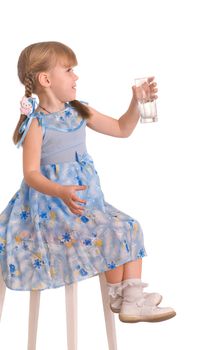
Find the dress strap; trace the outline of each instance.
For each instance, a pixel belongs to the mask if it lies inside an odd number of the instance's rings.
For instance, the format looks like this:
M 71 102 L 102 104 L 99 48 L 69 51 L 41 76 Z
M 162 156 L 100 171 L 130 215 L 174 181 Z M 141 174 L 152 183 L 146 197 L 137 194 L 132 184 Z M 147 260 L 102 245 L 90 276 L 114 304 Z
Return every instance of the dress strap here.
M 22 144 L 25 137 L 28 131 L 30 126 L 33 119 L 36 118 L 38 119 L 39 125 L 43 126 L 43 121 L 42 116 L 38 113 L 36 112 L 32 114 L 31 115 L 26 117 L 26 118 L 22 123 L 19 129 L 19 134 L 22 134 L 21 138 L 17 144 L 16 147 L 19 148 L 21 144 Z
M 45 114 L 42 112 L 34 112 L 27 116 L 25 120 L 22 123 L 19 129 L 19 134 L 22 134 L 21 138 L 15 147 L 19 148 L 23 141 L 29 129 L 32 122 L 33 118 L 37 118 L 39 123 L 42 127 L 43 131 L 43 136 L 44 138 L 45 130 L 46 128 L 56 130 L 70 132 L 70 131 L 74 131 L 80 128 L 84 122 L 86 121 L 80 117 L 74 107 L 71 107 L 68 103 L 66 104 L 65 113 L 66 116 L 65 121 L 63 117 L 59 116 L 59 119 L 54 119 L 53 116 L 56 113 Z M 73 109 L 73 114 L 77 118 L 73 118 L 70 122 L 68 117 L 72 114 L 71 112 Z M 78 101 L 82 103 L 88 105 L 88 102 L 84 101 L 85 100 L 80 100 Z

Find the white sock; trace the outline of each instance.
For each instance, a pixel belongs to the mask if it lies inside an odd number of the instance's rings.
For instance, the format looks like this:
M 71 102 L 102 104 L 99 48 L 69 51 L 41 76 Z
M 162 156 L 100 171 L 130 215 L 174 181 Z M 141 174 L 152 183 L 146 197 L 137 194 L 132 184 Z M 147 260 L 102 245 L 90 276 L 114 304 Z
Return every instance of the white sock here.
M 141 279 L 142 278 L 129 278 L 127 279 L 126 279 L 122 281 L 123 283 L 127 281 L 132 282 L 136 282 L 137 283 L 142 282 Z
M 122 291 L 124 288 L 125 287 L 129 285 L 131 286 L 134 285 L 143 285 L 141 286 L 146 287 L 149 285 L 146 283 L 142 282 L 141 278 L 129 278 L 127 279 L 120 281 L 122 282 L 115 283 L 111 283 L 107 282 L 108 294 L 112 296 L 113 297 L 117 297 L 118 295 L 122 296 Z
M 122 281 L 123 283 L 123 287 L 127 286 L 128 285 L 139 285 L 137 284 L 144 286 L 142 287 L 146 287 L 149 285 L 146 283 L 142 282 L 141 278 L 130 278 L 126 279 Z
M 116 283 L 111 283 L 107 282 L 108 294 L 112 296 L 112 297 L 116 297 L 118 294 L 122 294 L 119 292 L 121 291 L 122 283 L 123 281 Z

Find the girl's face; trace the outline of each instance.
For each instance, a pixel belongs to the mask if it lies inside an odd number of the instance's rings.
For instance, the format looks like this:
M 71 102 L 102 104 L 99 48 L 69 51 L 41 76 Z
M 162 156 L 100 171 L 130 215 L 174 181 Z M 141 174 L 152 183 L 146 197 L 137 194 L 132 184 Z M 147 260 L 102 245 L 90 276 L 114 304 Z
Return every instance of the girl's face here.
M 56 98 L 62 102 L 66 102 L 74 100 L 76 97 L 76 81 L 78 77 L 74 72 L 72 66 L 68 67 L 63 65 L 64 64 L 57 63 L 57 65 L 49 72 L 50 88 L 52 93 Z

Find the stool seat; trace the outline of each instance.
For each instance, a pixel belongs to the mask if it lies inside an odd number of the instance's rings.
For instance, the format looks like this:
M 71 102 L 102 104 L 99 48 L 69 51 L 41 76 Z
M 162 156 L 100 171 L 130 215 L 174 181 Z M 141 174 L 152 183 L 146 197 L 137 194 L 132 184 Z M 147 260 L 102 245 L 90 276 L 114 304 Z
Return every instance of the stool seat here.
M 77 350 L 77 288 L 78 282 L 76 282 L 65 286 L 66 321 L 67 329 L 67 350 Z M 105 320 L 106 331 L 108 343 L 109 350 L 117 350 L 116 332 L 115 323 L 115 318 L 113 313 L 110 308 L 109 297 L 108 293 L 106 277 L 104 271 L 103 273 L 98 274 L 100 283 L 100 288 L 102 297 L 103 309 Z M 28 345 L 27 350 L 36 350 L 36 344 L 38 323 L 40 300 L 40 295 L 41 291 L 30 291 L 29 315 L 28 330 Z M 5 295 L 6 287 L 2 274 L 1 267 L 0 268 L 0 321 L 1 319 Z

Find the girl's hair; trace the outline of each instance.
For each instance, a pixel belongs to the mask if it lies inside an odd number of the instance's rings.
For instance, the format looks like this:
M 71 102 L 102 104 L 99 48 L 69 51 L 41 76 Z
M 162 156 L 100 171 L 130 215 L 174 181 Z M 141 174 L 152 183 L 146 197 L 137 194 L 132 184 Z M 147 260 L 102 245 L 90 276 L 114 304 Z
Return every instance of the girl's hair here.
M 75 53 L 67 46 L 59 42 L 53 41 L 49 41 L 45 42 L 40 42 L 32 44 L 25 48 L 21 53 L 19 57 L 17 68 L 18 68 L 18 76 L 21 82 L 25 87 L 25 97 L 31 97 L 33 93 L 37 94 L 38 82 L 38 74 L 43 71 L 48 71 L 52 68 L 59 62 L 67 65 L 68 67 L 77 65 L 77 61 Z M 70 105 L 74 107 L 84 119 L 88 119 L 90 116 L 90 112 L 87 106 L 83 104 L 77 100 L 72 100 L 74 101 L 69 101 Z M 22 123 L 28 116 L 21 114 L 20 118 L 14 132 L 13 137 L 13 141 L 15 146 L 21 138 L 22 134 L 19 134 L 19 129 Z

